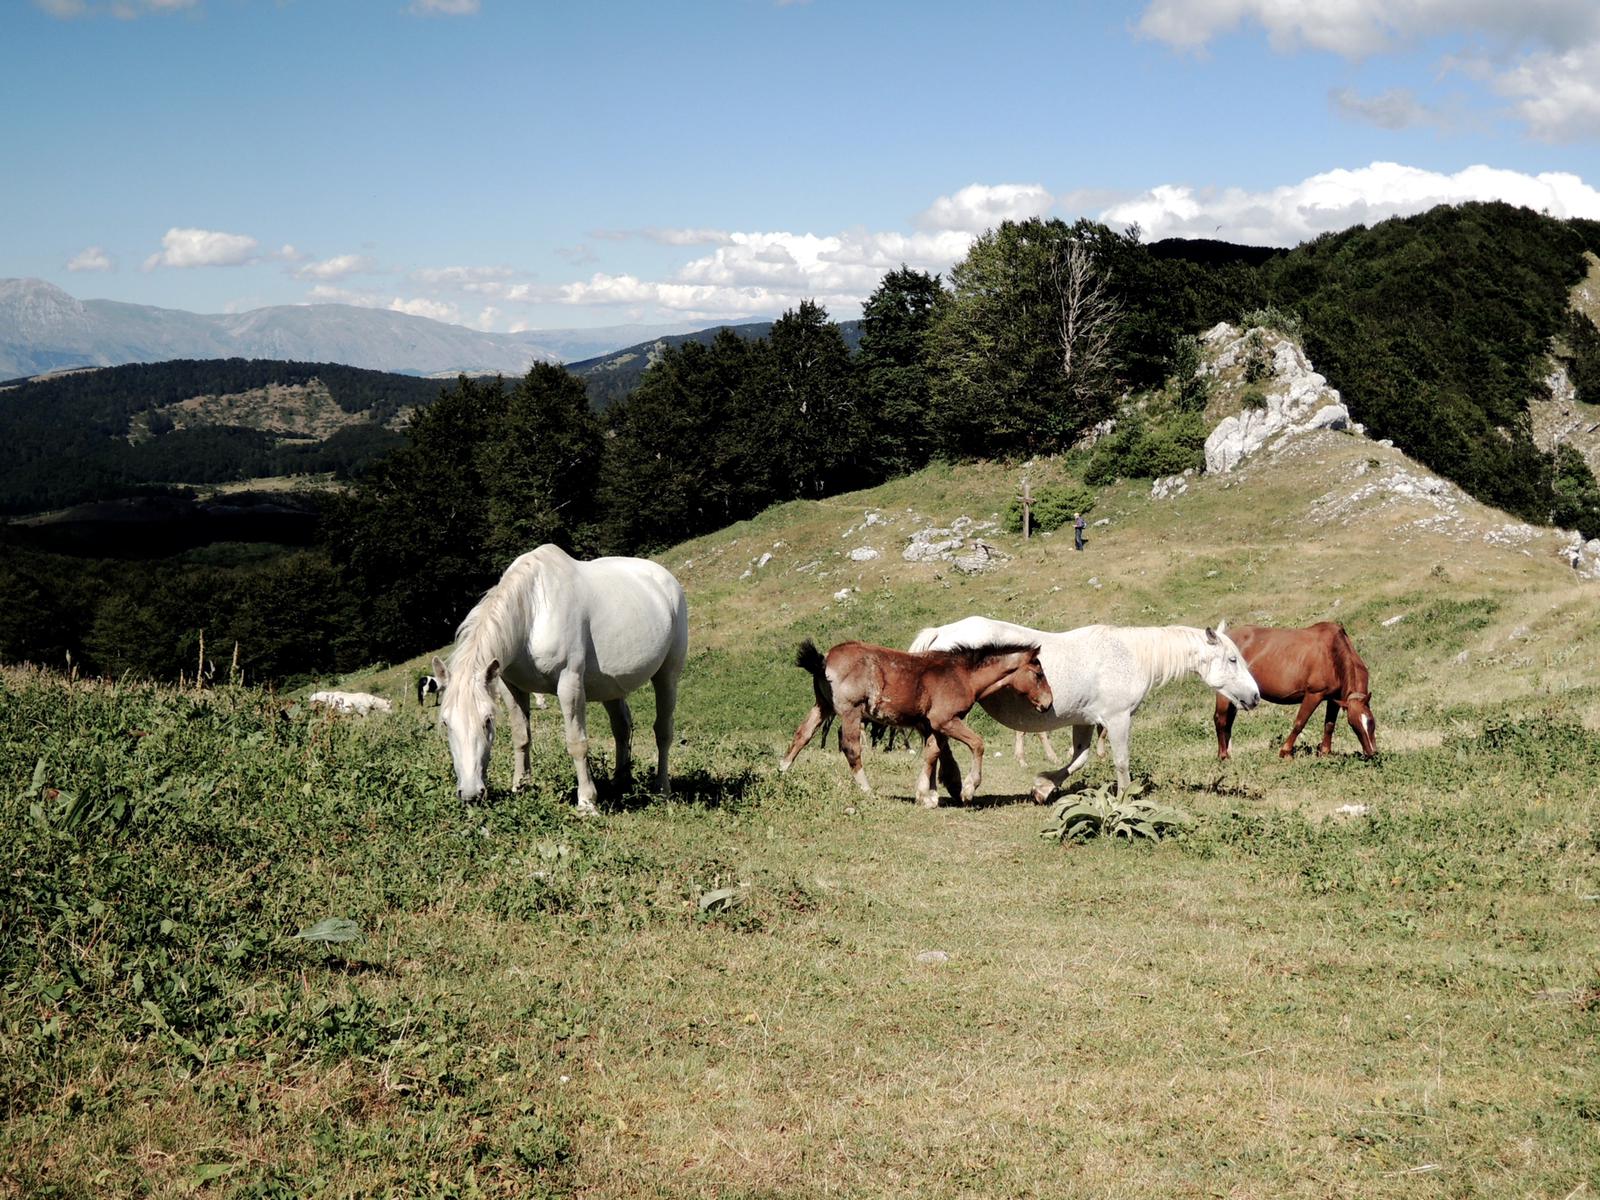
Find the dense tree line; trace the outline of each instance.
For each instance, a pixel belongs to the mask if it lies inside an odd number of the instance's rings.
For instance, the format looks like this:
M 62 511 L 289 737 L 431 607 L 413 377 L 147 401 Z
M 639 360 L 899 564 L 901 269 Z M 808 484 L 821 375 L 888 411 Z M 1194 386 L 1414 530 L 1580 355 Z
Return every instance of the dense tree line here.
M 1528 403 L 1547 393 L 1542 377 L 1552 347 L 1564 357 L 1581 399 L 1598 398 L 1600 332 L 1566 305 L 1588 249 L 1600 249 L 1600 224 L 1554 220 L 1504 205 L 1474 203 L 1332 235 L 1287 252 L 1179 240 L 1146 245 L 1135 228 L 1118 233 L 1091 222 L 1009 221 L 977 239 L 947 280 L 905 268 L 888 273 L 864 306 L 856 352 L 822 307 L 806 301 L 755 339 L 728 331 L 666 344 L 630 393 L 598 412 L 579 377 L 543 364 L 518 381 L 461 379 L 414 418 L 401 443 L 355 478 L 325 519 L 323 546 L 282 560 L 117 574 L 63 603 L 47 633 L 20 614 L 48 612 L 61 584 L 47 555 L 0 575 L 0 657 L 57 657 L 71 646 L 92 668 L 169 674 L 188 665 L 190 633 L 204 625 L 213 646 L 239 640 L 254 677 L 278 676 L 412 654 L 447 642 L 459 618 L 516 554 L 549 540 L 578 553 L 651 553 L 794 498 L 817 498 L 913 471 L 936 458 L 1013 457 L 1062 451 L 1108 415 L 1121 421 L 1088 462 L 1092 482 L 1174 471 L 1197 460 L 1206 432 L 1194 334 L 1263 307 L 1294 315 L 1313 361 L 1341 391 L 1357 419 L 1473 493 L 1520 516 L 1600 534 L 1600 487 L 1575 451 L 1541 452 L 1532 440 Z M 208 444 L 197 429 L 186 447 L 192 470 L 233 470 L 228 438 Z M 1122 404 L 1134 392 L 1148 397 L 1137 413 Z M 374 447 L 350 446 L 351 463 Z
M 439 382 L 333 364 L 227 359 L 134 364 L 29 380 L 0 392 L 0 441 L 9 451 L 0 464 L 0 514 L 36 511 L 138 492 L 161 483 L 216 483 L 262 476 L 326 472 L 349 474 L 394 448 L 403 439 L 384 425 L 403 409 L 428 405 L 440 394 Z M 302 385 L 319 380 L 342 412 L 365 415 L 366 423 L 348 427 L 317 443 L 278 437 L 248 427 L 213 426 L 176 429 L 160 410 L 198 395 L 233 395 L 273 385 Z M 151 438 L 133 443 L 128 437 L 134 417 L 149 414 Z

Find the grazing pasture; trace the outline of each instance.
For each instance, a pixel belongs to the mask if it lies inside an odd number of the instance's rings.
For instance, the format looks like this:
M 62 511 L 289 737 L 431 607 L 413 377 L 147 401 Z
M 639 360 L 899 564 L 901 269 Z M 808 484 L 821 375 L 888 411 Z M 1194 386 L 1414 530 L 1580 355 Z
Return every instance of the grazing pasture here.
M 1113 518 L 1081 556 L 1065 538 L 993 539 L 1012 558 L 1004 571 L 968 578 L 895 552 L 914 521 L 999 512 L 1016 481 L 1000 468 L 934 469 L 865 494 L 783 507 L 662 556 L 690 594 L 691 652 L 679 697 L 672 801 L 657 800 L 644 768 L 589 821 L 574 816 L 572 763 L 554 715 L 533 716 L 529 788 L 512 794 L 510 745 L 496 742 L 485 800 L 462 804 L 432 708 L 356 717 L 224 687 L 202 694 L 0 672 L 0 1104 L 0 1194 L 583 1196 L 1580 1196 L 1600 1188 L 1600 951 L 1600 674 L 1597 594 L 1550 560 L 1412 531 L 1396 513 L 1365 513 L 1356 531 L 1306 525 L 1307 474 L 1387 451 L 1328 434 L 1322 460 L 1255 469 L 1250 502 L 1208 480 L 1172 508 L 1132 487 L 1105 491 L 1096 512 Z M 1138 769 L 1156 798 L 1197 818 L 1189 836 L 1148 846 L 1041 840 L 1047 809 L 1025 801 L 1033 774 L 1004 754 L 989 758 L 978 803 L 926 811 L 914 803 L 908 754 L 864 798 L 828 754 L 775 771 L 811 685 L 789 662 L 801 636 L 903 644 L 918 629 L 975 611 L 1055 630 L 1090 622 L 1345 622 L 1368 664 L 1385 723 L 1381 756 L 1276 757 L 1284 710 L 1240 715 L 1230 763 L 1216 763 L 1211 694 L 1193 681 L 1162 689 L 1140 710 Z M 406 699 L 416 663 L 328 683 Z M 893 516 L 876 561 L 848 559 L 866 508 Z M 1092 758 L 1083 775 L 1103 784 L 1111 767 Z

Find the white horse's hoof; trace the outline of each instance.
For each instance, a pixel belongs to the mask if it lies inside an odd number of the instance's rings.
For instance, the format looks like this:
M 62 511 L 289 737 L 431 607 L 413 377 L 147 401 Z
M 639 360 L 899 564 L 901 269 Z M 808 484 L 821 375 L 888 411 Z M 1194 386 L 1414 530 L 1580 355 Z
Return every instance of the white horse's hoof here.
M 780 774 L 786 773 L 792 762 L 780 757 L 778 768 Z
M 932 809 L 938 807 L 939 801 L 937 792 L 919 794 L 918 799 L 920 804 L 924 807 Z

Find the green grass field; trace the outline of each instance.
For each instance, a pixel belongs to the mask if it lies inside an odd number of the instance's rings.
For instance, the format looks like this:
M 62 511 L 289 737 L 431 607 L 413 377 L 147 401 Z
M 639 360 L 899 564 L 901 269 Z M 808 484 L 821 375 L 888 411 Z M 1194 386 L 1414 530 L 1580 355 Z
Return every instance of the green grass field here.
M 1466 501 L 1457 527 L 1428 510 L 1344 498 L 1404 463 L 1392 449 L 1327 434 L 1163 504 L 1133 484 L 1103 494 L 1086 554 L 1069 538 L 984 534 L 1009 560 L 981 577 L 899 558 L 913 529 L 998 513 L 1021 482 L 1017 468 L 935 468 L 866 493 L 781 508 L 662 556 L 691 594 L 693 655 L 684 683 L 671 804 L 648 795 L 650 696 L 637 697 L 636 786 L 602 793 L 603 817 L 581 822 L 555 717 L 535 714 L 533 787 L 512 796 L 507 746 L 498 746 L 488 803 L 468 809 L 455 800 L 444 742 L 408 696 L 414 662 L 340 681 L 393 695 L 397 712 L 369 720 L 323 716 L 285 697 L 65 681 L 22 671 L 0 674 L 0 795 L 9 835 L 0 849 L 0 1092 L 5 1108 L 0 1192 L 30 1196 L 1354 1196 L 1584 1197 L 1600 1187 L 1600 800 L 1600 624 L 1593 591 L 1555 557 L 1549 534 L 1505 548 L 1481 537 L 1507 519 Z M 1208 694 L 1193 680 L 1156 692 L 1134 721 L 1133 768 L 1157 798 L 1196 817 L 1191 834 L 1155 845 L 1048 841 L 1007 735 L 980 718 L 992 752 L 978 804 L 927 812 L 912 801 L 913 757 L 869 754 L 874 796 L 857 794 L 837 750 L 814 744 L 784 778 L 774 764 L 810 701 L 793 645 L 859 636 L 904 645 L 919 627 L 973 611 L 1058 629 L 1086 623 L 1344 622 L 1371 669 L 1381 758 L 1363 763 L 1345 726 L 1329 759 L 1276 757 L 1292 710 L 1268 706 L 1239 718 L 1232 763 L 1216 763 Z M 356 941 L 296 937 L 329 917 L 356 922 Z M 1069 461 L 1033 465 L 1036 487 L 1072 473 Z

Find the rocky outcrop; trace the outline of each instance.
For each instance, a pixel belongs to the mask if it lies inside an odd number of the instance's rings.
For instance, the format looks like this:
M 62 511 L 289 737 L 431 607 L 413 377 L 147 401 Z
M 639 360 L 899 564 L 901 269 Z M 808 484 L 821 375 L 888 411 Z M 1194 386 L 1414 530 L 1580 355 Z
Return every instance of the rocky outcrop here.
M 1254 354 L 1265 354 L 1269 373 L 1263 387 L 1266 402 L 1262 408 L 1249 408 L 1220 422 L 1205 442 L 1206 472 L 1216 474 L 1228 473 L 1271 441 L 1321 429 L 1341 430 L 1355 428 L 1337 390 L 1329 387 L 1324 376 L 1314 371 L 1300 348 L 1288 338 L 1268 330 L 1241 331 L 1226 323 L 1220 323 L 1202 336 L 1202 342 L 1211 350 L 1209 364 L 1204 369 L 1214 374 L 1243 365 Z

